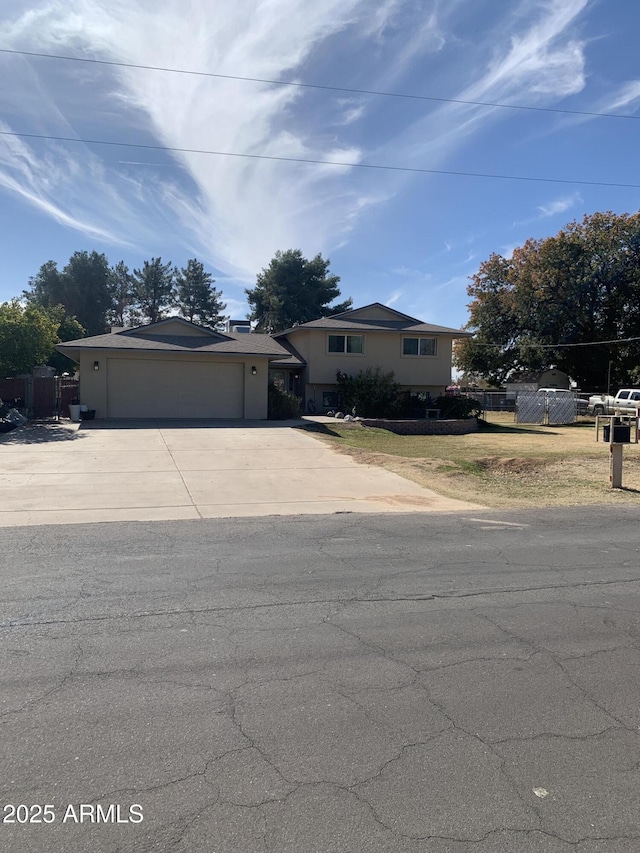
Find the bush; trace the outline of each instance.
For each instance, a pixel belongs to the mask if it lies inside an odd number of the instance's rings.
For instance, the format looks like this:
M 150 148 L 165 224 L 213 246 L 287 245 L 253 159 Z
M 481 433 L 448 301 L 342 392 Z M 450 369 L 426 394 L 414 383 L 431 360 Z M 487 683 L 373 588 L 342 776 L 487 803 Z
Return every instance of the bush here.
M 277 420 L 284 420 L 298 418 L 301 412 L 301 399 L 290 393 L 283 391 L 273 383 L 269 383 L 268 388 L 268 419 Z
M 338 371 L 337 379 L 342 409 L 362 417 L 377 418 L 388 418 L 401 417 L 406 410 L 408 396 L 394 380 L 394 372 L 384 373 L 379 366 L 361 371 L 354 377 Z
M 480 403 L 477 399 L 462 396 L 458 397 L 440 396 L 435 402 L 435 408 L 440 409 L 440 417 L 444 419 L 463 419 L 476 416 L 483 410 Z

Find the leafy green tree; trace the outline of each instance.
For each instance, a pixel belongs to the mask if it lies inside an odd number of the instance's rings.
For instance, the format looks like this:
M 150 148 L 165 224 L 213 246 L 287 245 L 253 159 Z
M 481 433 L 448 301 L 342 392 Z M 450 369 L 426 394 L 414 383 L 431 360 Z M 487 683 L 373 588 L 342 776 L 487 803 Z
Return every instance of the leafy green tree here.
M 470 318 L 467 328 L 474 332 L 474 337 L 457 342 L 454 361 L 459 369 L 484 376 L 492 382 L 501 383 L 515 370 L 541 370 L 553 364 L 570 375 L 585 389 L 606 386 L 608 367 L 612 361 L 612 385 L 630 382 L 634 370 L 640 363 L 640 342 L 626 339 L 640 337 L 640 214 L 618 215 L 608 212 L 585 216 L 581 223 L 572 222 L 553 237 L 542 240 L 529 240 L 508 259 L 495 254 L 482 264 L 468 287 Z
M 203 264 L 195 258 L 188 261 L 186 268 L 176 269 L 175 276 L 177 295 L 177 300 L 180 315 L 191 322 L 195 322 L 214 329 L 219 328 L 224 322 L 226 317 L 222 315 L 227 305 L 222 301 L 222 293 L 213 287 L 214 281 L 211 274 L 205 271 Z
M 149 261 L 145 260 L 142 269 L 134 269 L 132 285 L 133 300 L 132 304 L 133 310 L 138 312 L 143 322 L 153 323 L 165 318 L 170 308 L 174 306 L 175 300 L 174 272 L 171 262 L 163 264 L 161 258 L 157 257 Z
M 351 298 L 337 305 L 330 306 L 331 302 L 340 296 L 338 285 L 340 278 L 329 273 L 330 260 L 324 260 L 320 254 L 308 261 L 299 250 L 277 251 L 269 265 L 258 274 L 255 288 L 246 290 L 248 301 L 252 309 L 251 319 L 256 321 L 256 331 L 271 333 L 282 331 L 295 325 L 348 310 L 352 304 Z
M 116 326 L 127 326 L 131 317 L 131 308 L 134 297 L 133 292 L 133 277 L 124 261 L 119 261 L 110 271 L 109 288 L 111 304 L 107 317 L 110 324 Z
M 111 307 L 110 276 L 108 261 L 105 255 L 96 252 L 78 251 L 73 254 L 62 272 L 58 270 L 57 265 L 54 261 L 49 261 L 42 266 L 37 274 L 29 280 L 30 290 L 23 292 L 29 302 L 47 309 L 62 305 L 67 315 L 71 317 L 76 317 L 88 335 L 97 335 L 105 332 L 108 325 L 107 315 Z
M 43 309 L 35 305 L 22 306 L 18 300 L 0 304 L 0 376 L 7 377 L 30 372 L 36 365 L 44 363 L 51 355 L 59 339 L 58 334 L 59 322 Z
M 57 324 L 57 343 L 79 339 L 85 337 L 85 330 L 75 317 L 70 317 L 66 315 L 63 306 L 56 306 L 46 312 L 51 319 Z M 64 355 L 55 348 L 48 358 L 46 363 L 54 368 L 58 374 L 66 372 L 71 372 L 75 370 L 75 363 L 65 355 Z

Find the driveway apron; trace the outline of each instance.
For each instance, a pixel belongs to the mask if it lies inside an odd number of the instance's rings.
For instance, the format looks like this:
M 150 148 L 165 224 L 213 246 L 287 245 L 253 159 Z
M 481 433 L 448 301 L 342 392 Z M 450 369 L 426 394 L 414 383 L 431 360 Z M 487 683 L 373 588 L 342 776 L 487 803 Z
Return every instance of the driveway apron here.
M 379 467 L 359 464 L 288 424 L 269 422 L 125 422 L 30 425 L 0 440 L 0 526 L 281 515 L 322 514 L 341 512 L 419 512 L 465 510 L 476 506 L 444 497 Z

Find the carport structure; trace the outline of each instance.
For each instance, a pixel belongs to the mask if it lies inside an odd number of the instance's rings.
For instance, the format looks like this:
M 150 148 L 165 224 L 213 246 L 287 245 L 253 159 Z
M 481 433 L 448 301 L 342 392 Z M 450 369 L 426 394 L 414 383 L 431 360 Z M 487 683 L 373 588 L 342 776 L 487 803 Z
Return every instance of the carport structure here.
M 59 344 L 60 351 L 80 364 L 80 397 L 82 403 L 95 410 L 97 419 L 148 418 L 194 418 L 263 419 L 267 417 L 267 395 L 269 363 L 296 368 L 305 364 L 297 354 L 266 335 L 224 334 L 175 317 L 163 321 L 130 329 L 114 329 L 111 333 Z

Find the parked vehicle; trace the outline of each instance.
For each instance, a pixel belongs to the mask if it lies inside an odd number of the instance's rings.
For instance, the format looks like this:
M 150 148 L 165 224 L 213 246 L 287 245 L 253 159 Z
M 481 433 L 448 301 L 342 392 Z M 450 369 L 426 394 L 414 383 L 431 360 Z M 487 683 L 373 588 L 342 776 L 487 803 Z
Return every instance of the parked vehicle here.
M 615 396 L 605 394 L 593 395 L 589 398 L 588 409 L 589 414 L 597 415 L 606 414 L 612 414 L 618 412 L 637 414 L 640 407 L 640 389 L 620 389 Z
M 558 402 L 572 400 L 577 414 L 586 414 L 588 409 L 588 400 L 578 397 L 576 392 L 569 389 L 547 388 L 539 388 L 536 393 L 545 396 L 550 400 Z

